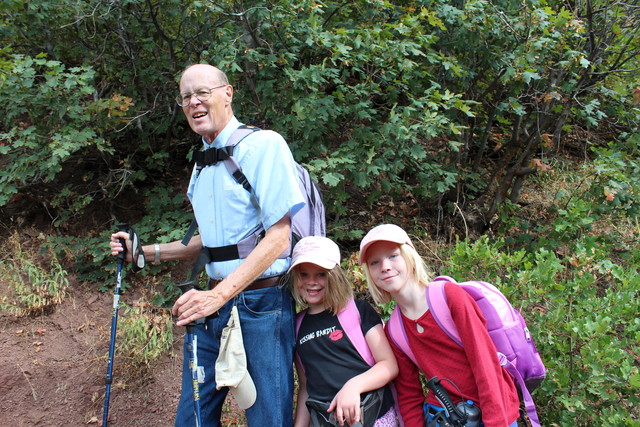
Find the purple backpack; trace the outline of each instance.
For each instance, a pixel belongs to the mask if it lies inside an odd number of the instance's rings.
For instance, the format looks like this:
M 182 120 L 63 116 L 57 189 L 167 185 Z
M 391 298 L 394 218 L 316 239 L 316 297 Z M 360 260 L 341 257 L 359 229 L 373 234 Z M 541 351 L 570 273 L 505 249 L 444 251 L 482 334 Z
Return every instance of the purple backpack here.
M 525 321 L 519 313 L 496 287 L 486 282 L 472 281 L 459 283 L 447 276 L 439 276 L 427 286 L 426 296 L 428 307 L 437 323 L 453 341 L 462 346 L 459 334 L 451 316 L 444 289 L 445 282 L 457 283 L 473 298 L 485 317 L 487 329 L 492 340 L 498 351 L 498 357 L 501 364 L 514 379 L 522 395 L 526 411 L 533 426 L 540 426 L 534 402 L 530 393 L 539 385 L 546 375 L 546 369 L 537 350 Z M 415 356 L 409 346 L 397 305 L 388 322 L 388 332 L 395 345 L 399 348 L 418 366 Z

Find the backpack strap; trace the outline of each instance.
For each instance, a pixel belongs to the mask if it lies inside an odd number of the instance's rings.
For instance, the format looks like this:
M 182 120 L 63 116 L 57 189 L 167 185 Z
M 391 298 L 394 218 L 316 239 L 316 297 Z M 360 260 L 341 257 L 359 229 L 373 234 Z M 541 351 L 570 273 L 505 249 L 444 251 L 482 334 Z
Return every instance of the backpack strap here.
M 462 345 L 447 305 L 444 290 L 444 283 L 449 282 L 456 283 L 454 279 L 448 276 L 438 276 L 427 288 L 425 292 L 428 306 L 438 325 L 458 344 Z M 388 322 L 388 329 L 389 335 L 394 344 L 413 361 L 416 366 L 419 366 L 417 360 L 410 347 L 402 321 L 399 307 L 396 305 L 392 313 Z
M 533 399 L 528 389 L 522 376 L 516 367 L 512 362 L 507 360 L 506 356 L 498 353 L 501 365 L 512 377 L 518 384 L 519 386 L 527 415 L 531 423 L 532 427 L 539 427 L 541 426 Z
M 370 366 L 374 365 L 375 361 L 362 330 L 360 313 L 355 303 L 354 298 L 351 298 L 348 303 L 345 309 L 337 315 L 339 322 L 347 336 L 355 347 L 365 362 Z
M 303 319 L 307 312 L 307 310 L 304 310 L 299 313 L 296 315 L 295 336 L 296 341 L 297 339 L 298 333 Z M 302 362 L 297 352 L 295 352 L 295 357 L 303 371 L 305 370 Z
M 388 322 L 388 331 L 393 343 L 409 357 L 417 367 L 418 365 L 417 360 L 410 347 L 402 321 L 399 307 L 396 305 L 392 313 Z M 437 310 L 440 311 L 445 311 L 437 317 L 433 310 L 434 305 L 430 303 L 430 297 L 438 300 L 444 297 L 444 287 L 442 286 L 442 291 L 441 295 L 434 289 L 433 296 L 431 296 L 433 281 L 427 288 L 426 293 L 425 291 L 427 303 L 439 326 L 450 336 L 446 329 L 442 326 L 438 320 L 438 317 L 446 317 L 448 310 L 446 304 L 446 299 L 444 299 L 444 304 L 445 310 Z M 456 283 L 454 279 L 448 276 L 438 276 L 433 282 L 439 282 L 443 285 L 445 281 Z M 436 307 L 441 307 L 441 304 L 437 304 Z
M 452 279 L 445 276 L 439 276 L 427 286 L 427 304 L 437 324 L 451 339 L 462 347 L 462 343 L 459 334 L 452 317 L 448 305 L 445 293 L 444 284 L 448 282 L 457 283 Z
M 414 364 L 419 367 L 417 360 L 410 347 L 402 321 L 399 307 L 396 305 L 387 324 L 388 333 L 391 339 L 396 346 L 411 359 Z
M 257 211 L 260 218 L 262 218 L 261 211 L 255 192 L 236 159 L 233 157 L 233 153 L 237 144 L 251 134 L 262 129 L 254 126 L 242 125 L 236 129 L 225 145 L 226 146 L 218 150 L 224 151 L 227 155 L 226 157 L 222 156 L 221 159 L 230 174 L 242 187 L 250 193 L 250 199 L 252 204 Z

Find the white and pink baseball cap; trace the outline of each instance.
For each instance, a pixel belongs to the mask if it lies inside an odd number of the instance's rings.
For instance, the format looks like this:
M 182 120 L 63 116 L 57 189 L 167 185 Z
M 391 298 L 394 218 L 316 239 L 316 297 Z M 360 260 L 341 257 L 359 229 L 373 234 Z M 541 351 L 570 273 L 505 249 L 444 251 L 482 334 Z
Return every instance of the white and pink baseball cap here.
M 339 248 L 333 241 L 328 238 L 320 236 L 309 236 L 303 238 L 295 245 L 292 257 L 292 261 L 289 272 L 296 266 L 303 263 L 311 263 L 327 270 L 330 270 L 340 263 L 340 252 Z
M 365 264 L 365 257 L 367 249 L 374 243 L 381 241 L 387 241 L 399 244 L 409 244 L 412 248 L 414 247 L 409 237 L 405 231 L 397 225 L 391 224 L 384 224 L 375 227 L 368 232 L 362 240 L 360 244 L 360 251 L 359 260 L 360 264 Z

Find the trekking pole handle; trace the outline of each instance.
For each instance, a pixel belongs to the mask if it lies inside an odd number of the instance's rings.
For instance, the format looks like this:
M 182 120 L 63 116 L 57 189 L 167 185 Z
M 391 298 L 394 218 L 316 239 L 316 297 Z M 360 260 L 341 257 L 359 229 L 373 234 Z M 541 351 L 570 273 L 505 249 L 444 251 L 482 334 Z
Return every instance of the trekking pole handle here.
M 121 238 L 119 238 L 119 242 L 120 242 L 123 248 L 123 249 L 117 256 L 117 258 L 119 262 L 123 262 L 126 256 L 127 248 L 125 239 Z
M 195 289 L 199 291 L 203 289 L 194 284 L 194 280 L 190 280 L 179 284 L 177 286 L 183 294 L 191 290 L 191 289 Z M 219 312 L 217 311 L 204 318 L 200 318 L 191 323 L 185 326 L 193 326 L 199 324 L 203 324 L 209 319 L 215 318 L 219 316 Z
M 436 375 L 427 382 L 427 386 L 431 392 L 433 392 L 438 401 L 442 404 L 444 409 L 447 411 L 448 417 L 453 426 L 464 426 L 467 420 L 466 415 L 461 413 L 457 407 L 454 404 L 447 391 L 440 383 L 440 381 Z
M 119 262 L 123 262 L 125 260 L 126 256 L 127 249 L 126 242 L 124 238 L 119 238 L 119 241 L 122 246 L 123 250 L 117 255 L 117 258 Z M 118 231 L 124 232 L 128 232 L 129 226 L 126 224 L 119 224 L 118 227 Z

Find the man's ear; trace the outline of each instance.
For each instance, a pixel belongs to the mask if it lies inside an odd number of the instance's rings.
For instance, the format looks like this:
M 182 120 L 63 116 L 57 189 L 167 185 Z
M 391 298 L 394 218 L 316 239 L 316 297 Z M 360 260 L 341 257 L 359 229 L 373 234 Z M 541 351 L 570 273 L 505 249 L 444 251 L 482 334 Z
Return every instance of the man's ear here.
M 225 94 L 227 98 L 228 104 L 231 104 L 233 99 L 233 93 L 234 91 L 233 86 L 229 85 L 225 88 Z

